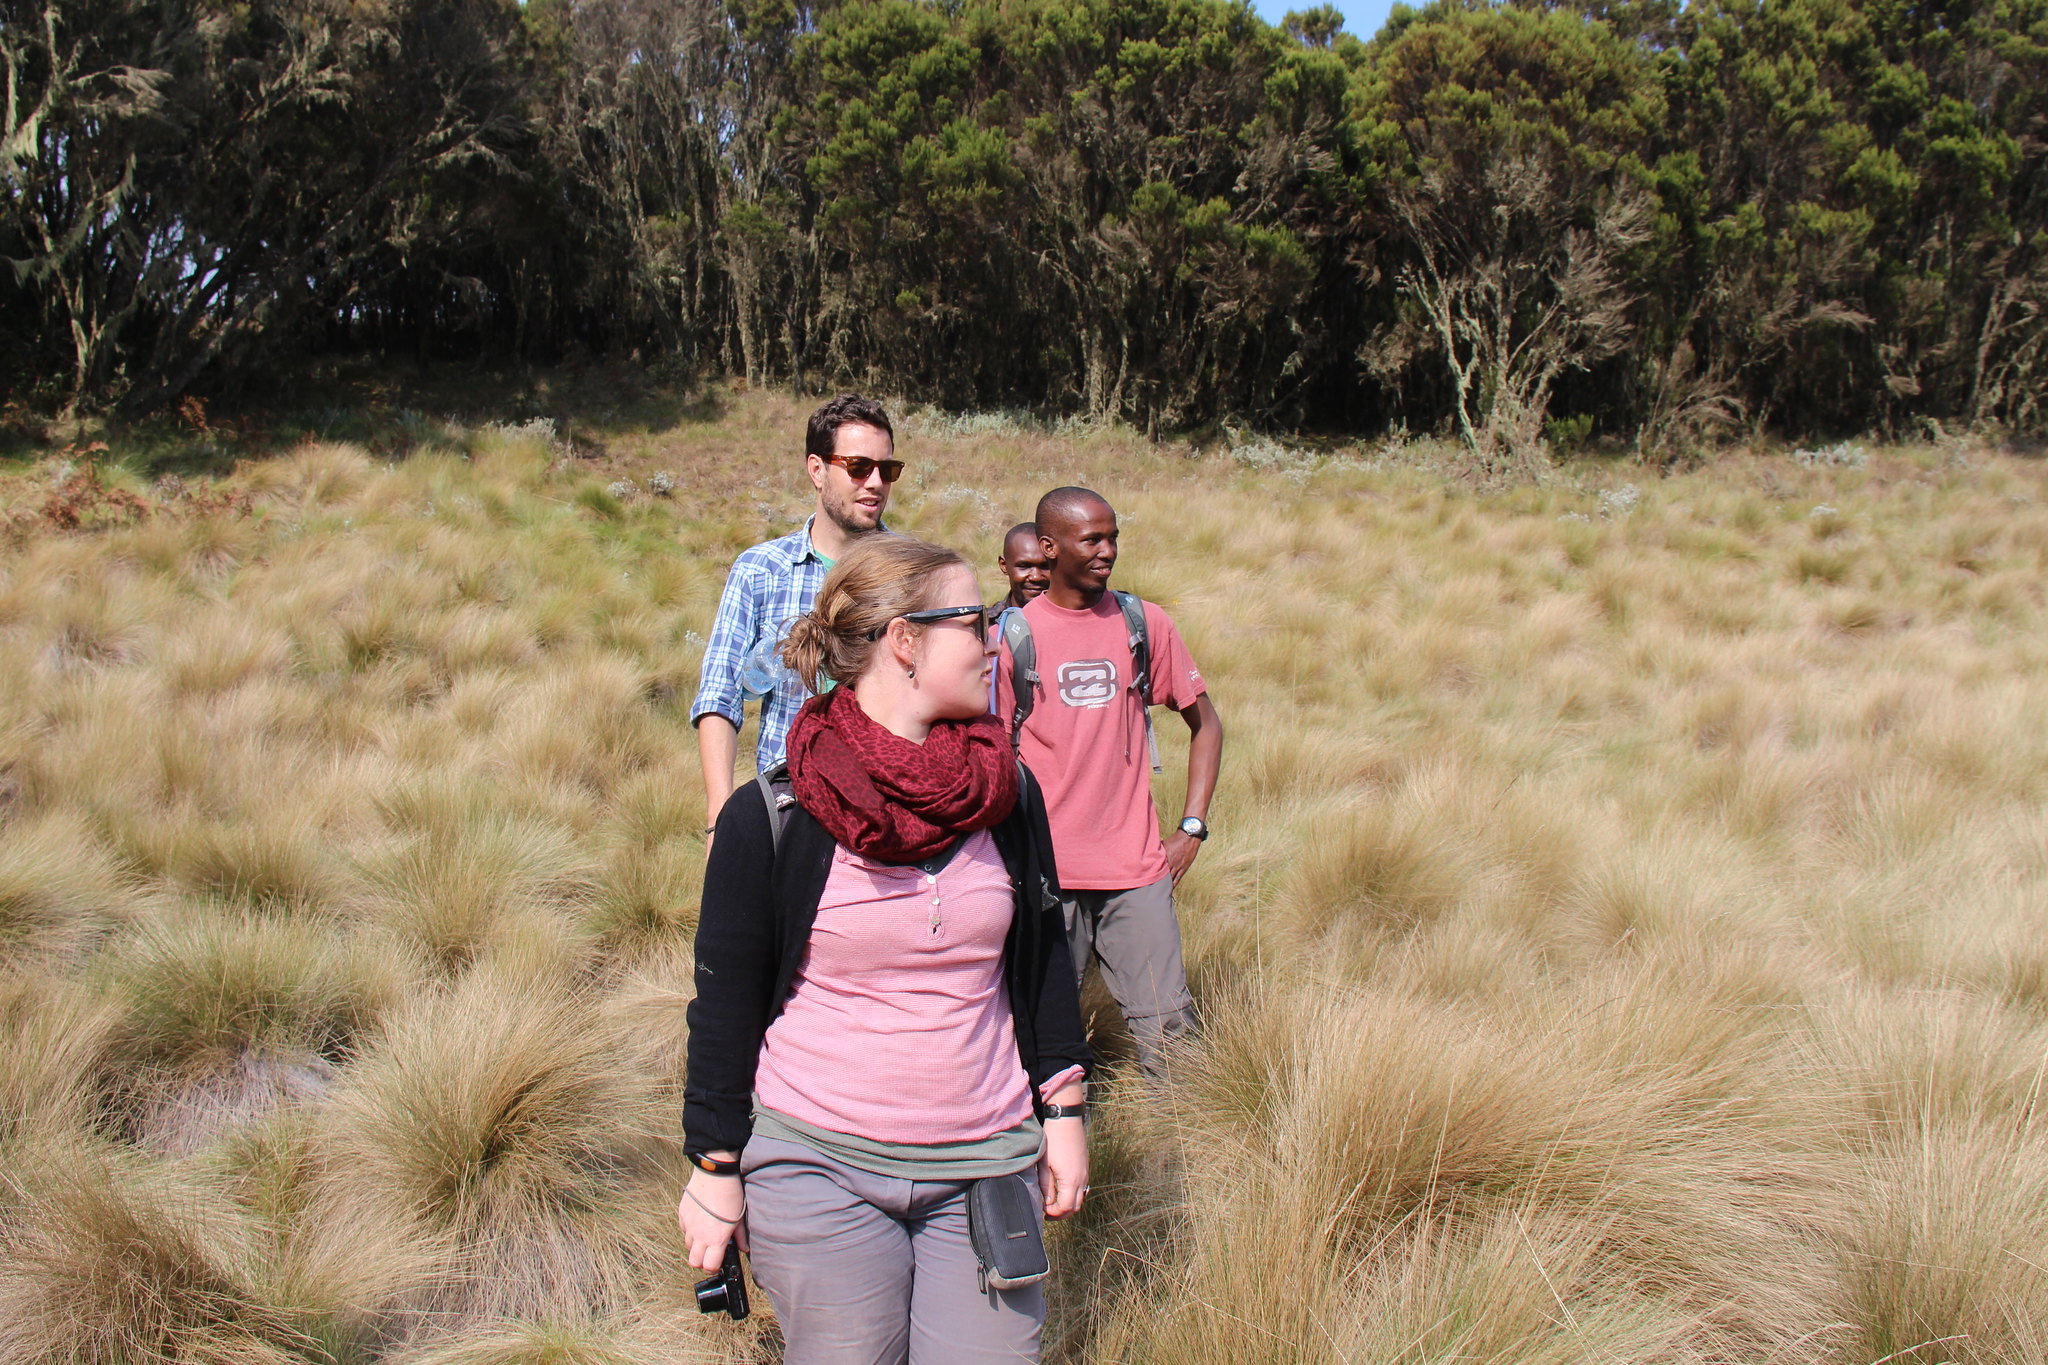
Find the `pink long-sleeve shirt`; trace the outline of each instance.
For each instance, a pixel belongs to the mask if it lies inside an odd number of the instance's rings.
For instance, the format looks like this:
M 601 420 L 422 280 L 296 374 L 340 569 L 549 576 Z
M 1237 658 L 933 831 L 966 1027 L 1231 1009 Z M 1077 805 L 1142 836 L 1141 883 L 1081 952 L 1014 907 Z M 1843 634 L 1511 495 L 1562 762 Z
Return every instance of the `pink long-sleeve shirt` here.
M 1001 963 L 1014 908 L 1012 883 L 990 834 L 975 832 L 936 876 L 916 868 L 875 863 L 838 846 L 821 896 L 804 962 L 784 1008 L 765 1033 L 754 1085 L 758 1103 L 821 1128 L 883 1142 L 926 1144 L 977 1140 L 1017 1126 L 1032 1115 L 1030 1084 L 1019 1057 Z M 1072 1067 L 1042 1087 L 1047 1096 L 1083 1073 Z

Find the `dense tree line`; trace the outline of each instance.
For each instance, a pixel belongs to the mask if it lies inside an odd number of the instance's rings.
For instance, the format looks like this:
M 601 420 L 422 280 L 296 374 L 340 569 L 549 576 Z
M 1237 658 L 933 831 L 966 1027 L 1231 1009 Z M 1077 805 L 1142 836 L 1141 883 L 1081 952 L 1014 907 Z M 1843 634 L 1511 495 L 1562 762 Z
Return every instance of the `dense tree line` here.
M 528 360 L 617 352 L 804 387 L 852 385 L 962 406 L 1019 405 L 1175 429 L 1217 424 L 1455 430 L 1489 459 L 1522 458 L 1544 438 L 1600 432 L 1670 455 L 1723 428 L 1906 432 L 1933 423 L 2041 431 L 2048 418 L 2048 0 L 1622 0 L 1403 7 L 1369 42 L 1344 33 L 1334 10 L 1297 12 L 1280 29 L 1223 0 L 112 0 L 2 0 L 0 376 L 52 403 L 146 410 L 186 395 L 275 382 L 308 358 L 338 352 Z

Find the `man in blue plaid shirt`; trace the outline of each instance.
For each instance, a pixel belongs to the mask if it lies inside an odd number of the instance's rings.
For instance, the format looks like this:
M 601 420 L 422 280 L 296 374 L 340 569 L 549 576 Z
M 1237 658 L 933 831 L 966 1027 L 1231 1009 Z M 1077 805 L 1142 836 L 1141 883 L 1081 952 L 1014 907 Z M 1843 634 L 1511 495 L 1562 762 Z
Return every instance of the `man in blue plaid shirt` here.
M 816 511 L 796 532 L 746 549 L 736 558 L 725 585 L 703 661 L 700 688 L 692 707 L 707 798 L 707 818 L 712 825 L 734 787 L 734 769 L 747 698 L 761 701 L 756 764 L 764 772 L 782 761 L 788 732 L 808 692 L 775 654 L 791 622 L 811 608 L 826 575 L 856 539 L 879 529 L 892 486 L 904 468 L 893 453 L 893 427 L 879 401 L 844 394 L 820 406 L 807 423 L 805 464 L 817 497 Z

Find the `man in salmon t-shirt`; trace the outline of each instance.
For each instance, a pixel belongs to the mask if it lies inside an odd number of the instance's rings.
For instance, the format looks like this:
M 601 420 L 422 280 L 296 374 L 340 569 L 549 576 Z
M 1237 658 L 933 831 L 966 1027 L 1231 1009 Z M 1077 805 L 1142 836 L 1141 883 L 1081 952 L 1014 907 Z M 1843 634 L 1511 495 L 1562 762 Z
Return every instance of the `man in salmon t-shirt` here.
M 1049 588 L 1020 608 L 1030 632 L 1038 685 L 1017 738 L 1020 756 L 1043 786 L 1077 977 L 1094 957 L 1133 1034 L 1142 1070 L 1156 1080 L 1165 1076 L 1163 1044 L 1187 1031 L 1193 1022 L 1172 892 L 1208 837 L 1206 815 L 1220 767 L 1223 729 L 1202 677 L 1173 621 L 1156 604 L 1143 603 L 1150 677 L 1134 689 L 1134 642 L 1121 605 L 1107 587 L 1117 556 L 1118 524 L 1108 502 L 1091 490 L 1063 486 L 1040 499 L 1035 518 L 1051 568 Z M 1176 710 L 1191 729 L 1186 797 L 1176 832 L 1162 841 L 1151 786 L 1147 702 Z M 1007 633 L 996 673 L 996 713 L 1012 725 L 1017 714 L 1013 658 Z

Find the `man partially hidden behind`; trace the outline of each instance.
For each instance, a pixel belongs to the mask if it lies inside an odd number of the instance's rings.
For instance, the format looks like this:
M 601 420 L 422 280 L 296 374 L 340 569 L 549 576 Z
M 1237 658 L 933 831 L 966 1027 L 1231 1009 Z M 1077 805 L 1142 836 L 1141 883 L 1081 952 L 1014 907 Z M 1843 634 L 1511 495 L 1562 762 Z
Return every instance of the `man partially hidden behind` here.
M 1035 518 L 1050 569 L 1048 590 L 1022 605 L 1038 685 L 1017 736 L 1020 754 L 1044 789 L 1077 978 L 1094 957 L 1134 1036 L 1141 1068 L 1154 1079 L 1165 1077 L 1165 1043 L 1189 1030 L 1193 1020 L 1172 893 L 1209 834 L 1205 819 L 1220 767 L 1223 727 L 1198 669 L 1173 621 L 1155 603 L 1141 603 L 1149 677 L 1135 678 L 1137 645 L 1123 606 L 1108 586 L 1118 553 L 1118 523 L 1109 503 L 1091 490 L 1063 486 L 1040 499 Z M 1185 803 L 1176 831 L 1162 841 L 1152 790 L 1147 704 L 1165 705 L 1181 715 L 1191 732 Z M 1006 632 L 996 670 L 998 715 L 1013 724 L 1017 714 L 1015 628 Z
M 1041 542 L 1039 529 L 1034 522 L 1021 522 L 1007 531 L 997 563 L 1009 586 L 1007 596 L 996 604 L 997 613 L 1021 607 L 1046 591 L 1049 583 L 1050 560 Z
M 1006 596 L 989 605 L 994 637 L 1000 639 L 1005 620 L 1029 601 L 1045 592 L 1049 581 L 1049 564 L 1035 522 L 1021 522 L 1006 533 L 997 563 L 1009 587 Z M 997 673 L 992 669 L 989 682 L 989 708 L 992 715 L 997 713 Z
M 857 539 L 880 529 L 890 493 L 904 466 L 893 452 L 893 429 L 882 404 L 870 398 L 844 394 L 819 407 L 807 422 L 805 464 L 817 497 L 815 511 L 797 531 L 742 551 L 730 570 L 704 656 L 700 687 L 692 707 L 707 798 L 707 820 L 713 824 L 735 785 L 734 770 L 746 699 L 761 701 L 755 764 L 764 773 L 782 761 L 788 731 L 808 693 L 775 654 L 791 623 L 812 608 L 825 576 Z

